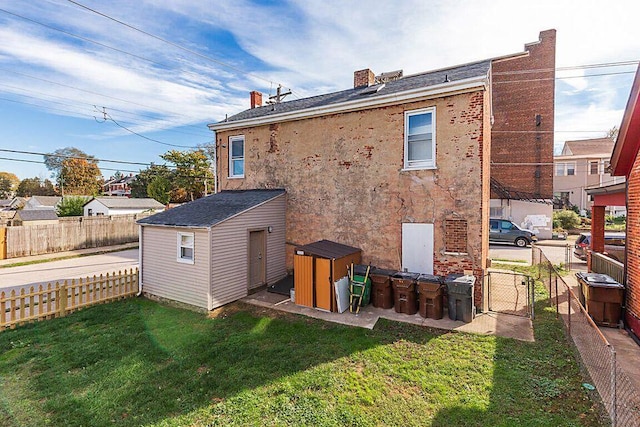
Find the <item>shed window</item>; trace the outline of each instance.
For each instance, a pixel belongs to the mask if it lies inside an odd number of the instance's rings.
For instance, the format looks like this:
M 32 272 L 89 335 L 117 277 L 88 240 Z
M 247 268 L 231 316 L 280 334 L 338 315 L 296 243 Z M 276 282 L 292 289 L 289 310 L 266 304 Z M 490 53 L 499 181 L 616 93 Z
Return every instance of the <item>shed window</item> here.
M 194 233 L 190 233 L 178 232 L 177 237 L 177 261 L 183 263 L 194 264 Z
M 404 169 L 422 169 L 435 168 L 435 108 L 428 108 L 426 109 L 405 112 Z
M 244 178 L 244 147 L 245 139 L 243 135 L 233 136 L 229 138 L 229 177 L 234 178 Z

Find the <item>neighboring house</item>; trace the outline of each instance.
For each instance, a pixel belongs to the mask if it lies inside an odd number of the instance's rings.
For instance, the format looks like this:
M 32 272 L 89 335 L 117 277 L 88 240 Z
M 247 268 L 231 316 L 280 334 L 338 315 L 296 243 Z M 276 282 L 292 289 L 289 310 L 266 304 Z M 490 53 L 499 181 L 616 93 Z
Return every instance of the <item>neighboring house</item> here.
M 14 197 L 11 202 L 10 207 L 10 209 L 16 210 L 18 209 L 22 209 L 25 205 L 27 199 L 23 197 Z
M 488 253 L 490 130 L 491 97 L 489 88 L 491 61 L 487 60 L 431 72 L 402 77 L 385 83 L 377 83 L 374 73 L 368 69 L 354 72 L 354 89 L 260 107 L 262 95 L 252 91 L 252 108 L 208 127 L 216 132 L 218 182 L 221 189 L 285 188 L 287 192 L 286 217 L 287 269 L 292 270 L 294 247 L 325 239 L 363 249 L 363 262 L 381 267 L 444 275 L 469 270 L 480 279 L 485 270 Z M 481 287 L 479 279 L 475 295 L 477 305 L 481 302 Z
M 27 210 L 42 209 L 46 209 L 55 210 L 58 204 L 62 199 L 62 197 L 56 196 L 31 196 L 25 203 L 23 209 Z
M 124 176 L 118 179 L 116 179 L 113 177 L 106 181 L 103 187 L 103 194 L 106 196 L 127 196 L 127 197 L 131 195 L 131 182 L 137 178 L 132 172 L 128 176 Z
M 15 226 L 21 226 L 19 225 L 30 226 L 52 224 L 58 223 L 58 217 L 54 209 L 21 209 L 23 210 L 18 210 L 13 218 L 12 223 Z
M 140 226 L 140 280 L 143 292 L 147 295 L 178 301 L 193 306 L 210 310 L 246 296 L 251 290 L 266 284 L 272 284 L 286 276 L 285 255 L 285 217 L 286 195 L 284 190 L 225 191 L 196 200 L 137 221 Z
M 625 177 L 627 182 L 626 191 L 627 210 L 626 247 L 626 263 L 625 267 L 626 281 L 625 324 L 632 332 L 636 338 L 640 338 L 640 66 L 636 73 L 631 92 L 620 127 L 619 134 L 611 156 L 611 163 L 612 175 Z M 602 233 L 598 237 L 599 245 L 604 246 L 603 240 L 604 228 L 604 209 L 594 210 L 592 221 L 592 230 L 594 250 L 596 243 L 596 232 Z
M 162 212 L 166 207 L 154 199 L 150 198 L 131 198 L 115 196 L 108 197 L 93 197 L 83 205 L 84 216 L 100 216 L 134 214 L 145 212 Z
M 597 138 L 584 140 L 566 141 L 561 154 L 554 157 L 554 197 L 557 208 L 569 208 L 576 205 L 584 216 L 592 207 L 591 199 L 585 190 L 592 188 L 624 183 L 624 177 L 614 177 L 609 172 L 609 162 L 615 141 L 611 138 Z M 624 207 L 607 206 L 607 213 L 615 216 L 623 215 L 627 212 Z
M 491 217 L 507 219 L 534 232 L 541 239 L 552 238 L 553 190 L 554 115 L 555 79 L 555 56 L 556 30 L 548 30 L 540 33 L 538 42 L 525 44 L 525 51 L 520 54 L 494 60 L 492 64 L 492 98 L 491 159 Z

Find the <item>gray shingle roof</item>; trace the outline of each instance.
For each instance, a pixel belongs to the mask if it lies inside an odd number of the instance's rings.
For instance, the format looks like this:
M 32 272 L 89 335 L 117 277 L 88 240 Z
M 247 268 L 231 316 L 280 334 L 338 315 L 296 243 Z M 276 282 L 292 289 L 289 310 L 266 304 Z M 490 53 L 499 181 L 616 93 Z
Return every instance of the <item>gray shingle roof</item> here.
M 30 221 L 53 220 L 58 220 L 58 216 L 57 216 L 55 211 L 51 209 L 34 209 L 30 210 L 21 210 L 15 215 L 23 221 Z
M 563 150 L 563 155 L 589 156 L 590 155 L 596 156 L 603 155 L 611 155 L 615 142 L 612 138 L 597 138 L 593 139 L 566 141 Z
M 357 88 L 301 99 L 284 102 L 274 105 L 270 105 L 246 110 L 232 116 L 220 123 L 259 118 L 289 112 L 358 100 L 369 99 L 374 99 L 381 96 L 442 84 L 446 81 L 454 82 L 471 78 L 487 76 L 491 65 L 491 59 L 439 70 L 404 77 L 399 80 L 388 82 L 378 91 L 371 91 L 374 86 Z
M 241 190 L 225 191 L 196 200 L 137 221 L 138 224 L 147 225 L 160 225 L 203 228 L 212 226 L 285 193 L 284 189 L 264 190 Z
M 61 201 L 62 197 L 58 196 L 32 196 L 32 199 L 41 205 L 44 206 L 54 207 L 55 205 Z
M 120 196 L 116 196 L 112 197 L 96 197 L 88 201 L 84 205 L 95 199 L 109 208 L 120 209 L 163 209 L 165 206 L 152 198 L 131 198 Z

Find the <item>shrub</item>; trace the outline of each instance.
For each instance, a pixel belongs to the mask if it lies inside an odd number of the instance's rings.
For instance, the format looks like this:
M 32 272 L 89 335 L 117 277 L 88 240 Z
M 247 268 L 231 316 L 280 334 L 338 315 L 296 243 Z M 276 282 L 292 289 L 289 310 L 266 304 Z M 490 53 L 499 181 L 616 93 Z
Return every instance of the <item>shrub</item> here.
M 553 224 L 554 228 L 561 228 L 566 230 L 575 228 L 580 225 L 581 222 L 578 214 L 571 210 L 565 210 L 561 211 L 557 211 L 553 213 Z
M 84 196 L 64 196 L 56 208 L 58 217 L 77 216 L 83 216 L 83 206 L 88 200 L 88 198 Z

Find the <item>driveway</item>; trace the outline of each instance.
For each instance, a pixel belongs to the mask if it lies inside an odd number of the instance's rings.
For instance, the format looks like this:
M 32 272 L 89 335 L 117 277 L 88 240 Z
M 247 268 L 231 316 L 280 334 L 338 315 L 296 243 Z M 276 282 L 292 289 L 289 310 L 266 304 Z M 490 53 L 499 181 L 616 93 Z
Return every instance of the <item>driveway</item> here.
M 586 262 L 576 258 L 573 254 L 573 240 L 566 241 L 553 241 L 550 243 L 543 242 L 537 247 L 541 248 L 546 257 L 554 264 L 566 263 L 566 244 L 570 245 L 571 257 L 571 270 L 586 270 Z M 505 261 L 525 261 L 530 265 L 532 260 L 532 251 L 531 247 L 521 248 L 506 244 L 495 244 L 491 243 L 489 251 L 489 257 L 496 262 Z
M 138 266 L 138 249 L 131 249 L 122 251 L 49 262 L 14 267 L 0 268 L 0 290 L 4 291 L 39 284 L 53 283 L 67 279 L 71 279 L 116 272 Z

